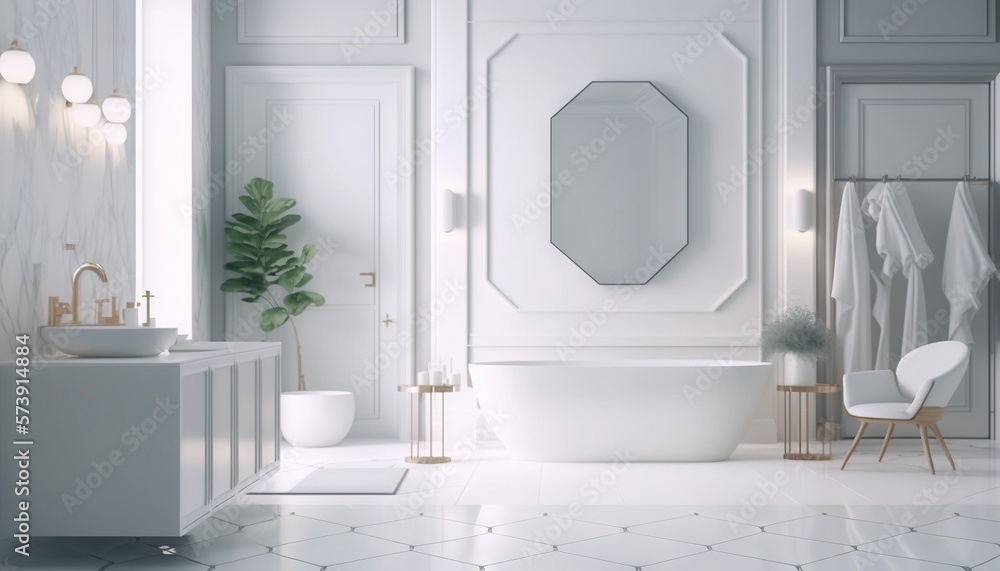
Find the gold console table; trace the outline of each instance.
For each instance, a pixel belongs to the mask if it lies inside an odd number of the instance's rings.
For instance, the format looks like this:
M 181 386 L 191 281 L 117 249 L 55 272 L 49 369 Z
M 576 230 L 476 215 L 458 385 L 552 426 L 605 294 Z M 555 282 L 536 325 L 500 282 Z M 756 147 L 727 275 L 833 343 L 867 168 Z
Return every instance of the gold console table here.
M 445 426 L 444 405 L 444 393 L 460 392 L 460 385 L 398 385 L 397 390 L 403 393 L 410 393 L 411 397 L 410 448 L 410 456 L 406 457 L 405 461 L 410 463 L 429 464 L 446 463 L 451 461 L 450 457 L 444 455 L 444 430 Z M 421 395 L 428 395 L 429 433 L 429 448 L 427 456 L 420 456 L 420 428 L 422 424 Z M 440 394 L 440 443 L 439 454 L 435 456 L 434 421 L 434 394 Z
M 842 390 L 840 385 L 819 383 L 812 385 L 777 385 L 777 391 L 784 393 L 784 458 L 795 460 L 829 460 L 832 456 L 832 442 L 828 434 L 818 438 L 820 447 L 819 452 L 811 452 L 809 434 L 810 420 L 808 394 L 833 393 L 838 393 Z M 797 442 L 797 451 L 793 452 L 792 407 L 792 401 L 796 400 L 794 394 L 798 395 L 798 405 L 796 415 L 798 419 Z

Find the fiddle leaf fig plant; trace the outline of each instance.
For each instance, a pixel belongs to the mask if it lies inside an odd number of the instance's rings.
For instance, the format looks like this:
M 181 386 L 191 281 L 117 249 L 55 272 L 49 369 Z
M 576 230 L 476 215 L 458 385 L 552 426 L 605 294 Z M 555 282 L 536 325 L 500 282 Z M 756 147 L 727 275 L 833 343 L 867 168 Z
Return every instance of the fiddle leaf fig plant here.
M 270 332 L 287 323 L 291 324 L 295 341 L 298 377 L 298 390 L 306 390 L 305 377 L 302 371 L 301 345 L 293 317 L 301 314 L 311 305 L 322 306 L 326 299 L 320 294 L 302 289 L 312 278 L 305 267 L 318 252 L 314 244 L 305 244 L 298 255 L 286 244 L 287 236 L 282 232 L 301 220 L 301 215 L 288 213 L 297 203 L 292 198 L 273 198 L 273 182 L 260 178 L 254 178 L 244 187 L 246 194 L 238 196 L 245 209 L 246 213 L 234 213 L 226 223 L 226 250 L 235 259 L 225 264 L 225 268 L 237 275 L 226 280 L 221 286 L 222 292 L 246 294 L 241 300 L 248 303 L 262 302 L 269 307 L 261 313 L 259 324 L 263 331 Z

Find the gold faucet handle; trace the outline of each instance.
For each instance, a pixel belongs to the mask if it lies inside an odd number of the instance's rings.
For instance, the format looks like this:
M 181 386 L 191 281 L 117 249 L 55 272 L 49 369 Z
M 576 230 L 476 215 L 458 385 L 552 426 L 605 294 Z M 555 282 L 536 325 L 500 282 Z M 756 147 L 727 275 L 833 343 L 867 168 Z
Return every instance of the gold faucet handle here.
M 57 296 L 49 296 L 48 300 L 49 304 L 48 305 L 49 314 L 48 325 L 53 326 L 60 325 L 62 320 L 62 316 L 70 314 L 71 310 L 70 304 L 66 302 L 61 302 Z

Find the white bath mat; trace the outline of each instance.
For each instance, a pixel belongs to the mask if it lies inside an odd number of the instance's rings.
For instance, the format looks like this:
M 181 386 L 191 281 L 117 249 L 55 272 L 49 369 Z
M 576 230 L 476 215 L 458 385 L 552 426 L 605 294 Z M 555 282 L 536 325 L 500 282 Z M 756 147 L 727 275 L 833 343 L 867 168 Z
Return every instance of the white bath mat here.
M 282 494 L 293 495 L 392 495 L 396 493 L 409 470 L 405 468 L 318 468 L 296 483 L 281 479 L 273 479 L 262 483 L 247 494 L 272 495 Z

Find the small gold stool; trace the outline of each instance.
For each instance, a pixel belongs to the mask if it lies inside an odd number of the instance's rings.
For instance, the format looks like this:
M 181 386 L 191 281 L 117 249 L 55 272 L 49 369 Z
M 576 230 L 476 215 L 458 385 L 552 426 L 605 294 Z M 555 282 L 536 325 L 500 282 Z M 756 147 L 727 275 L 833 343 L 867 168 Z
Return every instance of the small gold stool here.
M 778 385 L 777 390 L 784 393 L 784 459 L 799 460 L 829 460 L 832 456 L 832 441 L 828 430 L 824 430 L 818 436 L 820 448 L 818 452 L 810 452 L 809 426 L 810 421 L 809 406 L 807 393 L 837 393 L 841 391 L 840 385 L 819 383 L 812 385 Z M 792 433 L 792 400 L 798 400 L 796 415 L 798 420 L 797 441 L 797 450 L 793 452 Z M 793 393 L 798 395 L 798 399 L 793 399 Z
M 397 391 L 411 394 L 410 455 L 404 460 L 409 463 L 430 464 L 446 463 L 451 461 L 450 457 L 444 455 L 444 429 L 445 425 L 444 404 L 444 393 L 460 392 L 460 385 L 398 385 Z M 428 395 L 429 411 L 429 452 L 427 456 L 420 456 L 420 428 L 422 424 L 421 395 Z M 434 394 L 441 394 L 440 417 L 441 422 L 439 455 L 435 455 L 434 447 Z

